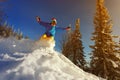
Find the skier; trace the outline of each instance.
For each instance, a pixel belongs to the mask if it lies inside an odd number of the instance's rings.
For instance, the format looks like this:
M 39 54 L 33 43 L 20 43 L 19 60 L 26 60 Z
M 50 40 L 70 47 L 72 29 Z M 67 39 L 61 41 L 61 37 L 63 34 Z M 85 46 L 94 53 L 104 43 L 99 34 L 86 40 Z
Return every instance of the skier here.
M 56 18 L 52 18 L 50 24 L 49 22 L 45 22 L 41 21 L 40 17 L 38 16 L 37 15 L 36 19 L 38 23 L 46 28 L 46 32 L 41 36 L 40 41 L 41 39 L 50 40 L 54 40 L 55 35 L 56 31 L 56 29 L 66 30 L 70 30 L 72 28 L 68 27 L 64 28 L 55 26 L 57 25 L 57 21 Z

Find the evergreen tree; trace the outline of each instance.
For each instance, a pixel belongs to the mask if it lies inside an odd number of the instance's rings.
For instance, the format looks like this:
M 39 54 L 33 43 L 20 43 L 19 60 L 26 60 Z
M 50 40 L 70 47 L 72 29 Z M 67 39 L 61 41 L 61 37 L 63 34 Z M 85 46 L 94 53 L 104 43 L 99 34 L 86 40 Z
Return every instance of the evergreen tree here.
M 120 80 L 119 66 L 120 60 L 117 56 L 116 58 L 115 51 L 115 43 L 112 39 L 112 34 L 111 36 L 112 30 L 112 25 L 109 13 L 108 12 L 104 5 L 104 0 L 97 0 L 96 15 L 95 13 L 94 19 L 94 23 L 95 31 L 94 31 L 92 39 L 95 43 L 93 46 L 89 46 L 94 50 L 92 51 L 91 64 L 90 62 L 92 73 L 93 73 L 98 76 L 105 78 L 109 80 Z
M 76 21 L 76 25 L 75 30 L 71 33 L 69 34 L 67 42 L 66 40 L 65 43 L 64 43 L 62 52 L 63 54 L 64 55 L 68 58 L 76 65 L 83 69 L 85 68 L 86 60 L 85 62 L 84 56 L 85 58 L 82 44 L 80 30 L 79 32 L 80 26 L 80 21 L 78 18 Z
M 2 6 L 0 4 L 0 38 L 7 38 L 11 36 L 12 36 L 19 40 L 23 38 L 24 38 L 22 32 L 18 31 L 19 32 L 15 32 L 12 27 L 7 24 L 7 22 L 5 22 L 5 20 L 7 17 L 5 14 L 5 13 Z M 0 2 L 6 2 L 6 0 L 0 0 Z M 28 39 L 27 35 L 25 38 Z
M 120 59 L 120 40 L 119 36 L 117 37 L 119 40 L 119 42 L 116 42 L 115 46 L 116 48 L 115 52 L 117 57 Z
M 11 36 L 16 38 L 16 39 L 20 40 L 24 38 L 24 39 L 28 39 L 30 37 L 27 36 L 23 37 L 23 33 L 19 31 L 21 30 L 18 30 L 18 32 L 14 32 L 16 31 L 10 26 L 6 23 L 5 23 L 1 25 L 0 26 L 0 38 L 7 38 Z
M 117 45 L 119 56 L 120 54 L 120 37 L 119 40 L 118 47 Z
M 12 35 L 13 35 L 13 31 L 11 27 L 10 27 L 6 24 L 2 24 L 4 25 L 0 25 L 0 37 L 2 37 L 6 38 Z

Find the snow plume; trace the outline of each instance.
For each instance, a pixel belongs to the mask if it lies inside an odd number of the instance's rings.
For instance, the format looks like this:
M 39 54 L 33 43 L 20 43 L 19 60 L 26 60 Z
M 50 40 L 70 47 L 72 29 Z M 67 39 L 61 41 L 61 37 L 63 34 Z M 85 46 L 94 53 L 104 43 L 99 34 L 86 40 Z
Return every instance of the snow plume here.
M 41 40 L 35 41 L 34 41 L 27 39 L 17 40 L 16 38 L 12 37 L 8 38 L 1 38 L 0 41 L 0 60 L 6 60 L 4 61 L 9 60 L 15 60 L 14 58 L 18 58 L 16 60 L 19 59 L 18 60 L 24 56 L 32 52 L 37 49 L 43 48 L 47 48 L 51 50 L 53 50 L 53 49 L 55 45 L 55 41 L 48 41 L 44 40 L 40 41 Z
M 29 48 L 34 51 L 30 51 L 28 50 L 24 52 L 18 50 L 18 51 L 14 53 L 14 55 L 18 55 L 24 58 L 23 60 L 16 60 L 20 58 L 18 57 L 12 58 L 12 61 L 5 61 L 1 60 L 0 63 L 0 80 L 103 80 L 91 74 L 87 73 L 80 69 L 76 66 L 69 60 L 61 54 L 54 50 L 53 49 L 53 43 L 51 44 L 44 44 L 38 41 L 37 42 L 37 43 L 35 42 L 33 47 L 28 46 L 30 47 Z M 9 51 L 6 51 L 8 52 L 4 55 L 3 53 L 2 56 L 7 56 L 3 59 L 7 59 L 9 55 Z M 27 41 L 25 44 L 31 43 L 31 41 Z M 27 45 L 23 46 L 21 46 L 25 49 L 27 49 L 26 47 Z M 18 42 L 14 45 L 18 46 L 19 42 Z M 2 44 L 4 44 L 3 42 Z M 52 44 L 52 48 L 51 46 Z M 11 55 L 11 52 L 10 53 Z
M 33 41 L 28 39 L 16 40 L 16 38 L 11 37 L 9 38 L 4 38 L 0 39 L 0 53 L 4 53 L 2 54 L 7 53 L 12 54 L 16 52 L 25 53 L 32 52 L 33 50 L 33 48 L 32 48 L 34 44 Z
M 53 50 L 55 46 L 55 41 L 53 40 L 54 41 L 50 40 L 48 41 L 46 40 L 39 40 L 35 42 L 35 46 L 34 47 L 35 49 L 39 48 L 48 48 L 49 50 Z M 37 48 L 35 48 L 35 47 L 36 47 Z

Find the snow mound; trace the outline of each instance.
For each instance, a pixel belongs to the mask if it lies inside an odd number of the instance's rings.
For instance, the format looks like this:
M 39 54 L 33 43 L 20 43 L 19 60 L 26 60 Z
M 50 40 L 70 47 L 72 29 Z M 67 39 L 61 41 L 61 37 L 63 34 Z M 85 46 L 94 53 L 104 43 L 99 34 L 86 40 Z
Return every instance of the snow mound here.
M 2 54 L 0 53 L 1 56 L 5 56 L 1 58 L 0 63 L 0 80 L 103 80 L 91 74 L 87 73 L 80 69 L 76 66 L 69 60 L 65 57 L 63 55 L 47 46 L 42 47 L 41 44 L 38 46 L 37 47 L 36 42 L 32 42 L 28 40 L 26 43 L 23 39 L 22 41 L 21 46 L 19 44 L 19 48 L 20 47 L 25 50 L 25 52 L 18 49 L 18 51 L 14 50 L 14 47 L 12 53 L 11 53 L 11 50 L 10 53 L 16 55 L 21 57 L 16 57 L 9 55 L 9 50 L 5 53 L 7 54 Z M 15 46 L 16 44 L 16 49 L 18 48 L 19 41 L 14 44 Z M 9 40 L 8 39 L 9 46 L 10 46 L 14 45 L 10 43 L 9 42 L 13 41 L 12 40 Z M 2 46 L 5 48 L 6 43 L 1 43 L 5 46 Z M 27 48 L 29 47 L 30 50 L 26 50 L 24 49 L 29 49 Z M 29 46 L 28 46 L 26 45 L 25 44 L 29 44 Z M 22 44 L 24 43 L 24 47 Z M 17 40 L 13 40 L 14 41 L 16 41 Z M 33 45 L 33 47 L 30 46 Z M 1 45 L 0 49 L 2 47 Z M 47 43 L 46 45 L 48 45 Z M 9 58 L 9 62 L 8 60 Z M 53 49 L 53 46 L 52 47 Z
M 23 62 L 22 62 L 17 66 L 11 69 L 6 70 L 6 72 L 4 74 L 3 78 L 0 79 L 4 80 L 100 80 L 99 78 L 95 76 L 85 72 L 77 67 L 66 58 L 62 55 L 57 52 L 53 51 L 53 52 L 49 50 L 45 49 L 41 49 L 43 48 L 39 49 L 38 49 L 33 52 L 26 57 Z

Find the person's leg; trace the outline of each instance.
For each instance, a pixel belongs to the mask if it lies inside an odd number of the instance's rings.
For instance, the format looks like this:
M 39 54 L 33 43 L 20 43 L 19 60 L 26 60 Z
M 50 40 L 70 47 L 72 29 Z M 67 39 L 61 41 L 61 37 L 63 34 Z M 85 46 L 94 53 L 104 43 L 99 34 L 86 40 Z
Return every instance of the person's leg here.
M 50 40 L 54 40 L 54 36 L 50 33 L 46 33 L 47 39 Z

